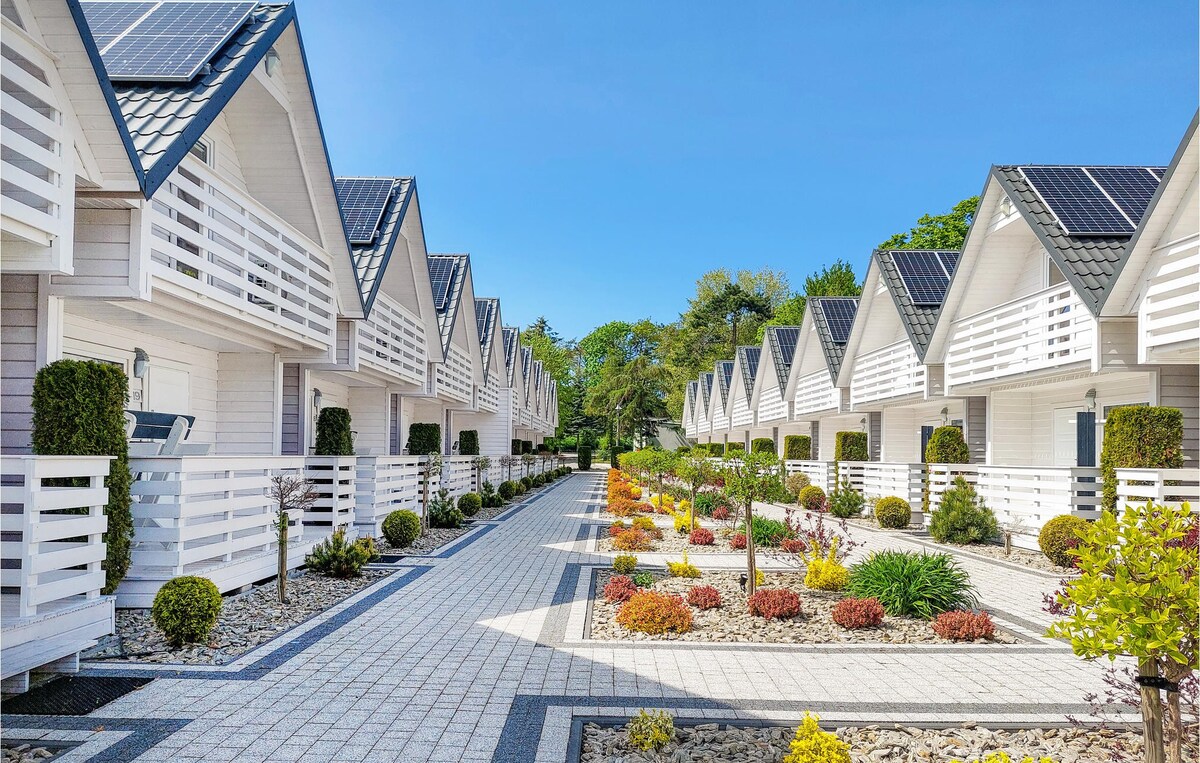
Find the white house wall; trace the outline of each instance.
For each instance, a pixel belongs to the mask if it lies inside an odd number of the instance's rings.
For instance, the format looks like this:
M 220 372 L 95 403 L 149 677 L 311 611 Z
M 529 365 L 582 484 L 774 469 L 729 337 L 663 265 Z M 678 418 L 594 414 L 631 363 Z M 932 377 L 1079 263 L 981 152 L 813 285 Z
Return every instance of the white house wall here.
M 916 463 L 924 461 L 924 455 L 921 451 L 921 426 L 937 427 L 943 424 L 942 408 L 946 408 L 948 412 L 946 417 L 949 422 L 961 421 L 965 424 L 966 414 L 964 400 L 948 398 L 915 405 L 887 407 L 882 410 L 882 441 L 881 462 Z

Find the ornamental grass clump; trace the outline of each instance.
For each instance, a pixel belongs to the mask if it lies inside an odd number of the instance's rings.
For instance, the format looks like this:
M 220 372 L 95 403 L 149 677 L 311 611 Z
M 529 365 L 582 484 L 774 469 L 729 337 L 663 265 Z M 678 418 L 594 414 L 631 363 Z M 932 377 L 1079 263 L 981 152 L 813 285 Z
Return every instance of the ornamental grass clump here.
M 689 589 L 687 596 L 687 600 L 688 604 L 702 610 L 707 610 L 717 608 L 721 605 L 721 597 L 719 592 L 715 587 L 708 585 L 697 585 Z
M 944 612 L 957 609 L 973 609 L 977 602 L 968 576 L 949 555 L 894 551 L 876 552 L 850 568 L 850 576 L 846 589 L 850 595 L 860 598 L 876 598 L 890 616 L 931 619 Z
M 941 638 L 957 641 L 970 641 L 993 638 L 995 631 L 994 623 L 986 612 L 975 613 L 966 611 L 950 611 L 939 614 L 931 624 L 932 630 Z
M 747 600 L 748 611 L 751 615 L 760 616 L 767 620 L 780 619 L 787 619 L 799 615 L 801 610 L 801 601 L 798 595 L 786 589 L 770 588 L 761 588 L 753 593 Z
M 955 478 L 954 486 L 946 490 L 942 497 L 940 505 L 933 512 L 930 519 L 930 535 L 938 542 L 962 545 L 987 542 L 999 535 L 999 526 L 993 511 L 986 506 L 973 487 L 961 475 Z
M 628 630 L 654 635 L 660 635 L 666 633 L 685 633 L 691 630 L 692 622 L 692 613 L 681 597 L 649 590 L 640 590 L 620 607 L 616 616 L 617 624 Z
M 751 529 L 755 546 L 767 546 L 774 547 L 779 546 L 782 541 L 792 536 L 792 531 L 786 523 L 782 521 L 760 516 L 753 516 L 751 524 Z M 739 532 L 745 533 L 745 523 L 743 522 L 738 527 Z
M 687 552 L 683 551 L 681 562 L 667 562 L 668 573 L 673 577 L 690 578 L 696 578 L 701 577 L 701 572 L 699 568 L 689 562 Z
M 626 728 L 628 741 L 631 746 L 644 752 L 652 750 L 659 751 L 674 739 L 674 725 L 672 716 L 665 711 L 648 712 L 643 709 L 629 721 Z
M 689 544 L 700 546 L 710 546 L 714 544 L 715 538 L 711 530 L 702 527 L 698 527 L 689 534 L 688 539 Z
M 806 712 L 803 720 L 790 744 L 789 752 L 783 759 L 782 763 L 851 763 L 848 746 L 833 733 L 821 730 L 818 724 L 819 718 Z
M 410 545 L 420 535 L 420 519 L 413 511 L 403 509 L 390 512 L 385 519 L 382 525 L 382 532 L 389 545 L 396 548 L 404 548 Z
M 1084 519 L 1071 515 L 1062 515 L 1049 520 L 1039 533 L 1038 540 L 1039 548 L 1052 563 L 1061 567 L 1073 567 L 1075 562 L 1073 550 L 1078 547 L 1081 539 L 1088 529 L 1089 523 Z
M 874 514 L 880 527 L 891 529 L 904 529 L 910 524 L 912 511 L 909 503 L 901 497 L 889 496 L 880 499 L 875 503 Z
M 885 614 L 883 607 L 877 599 L 873 598 L 862 599 L 849 597 L 837 602 L 833 608 L 831 614 L 833 621 L 843 628 L 852 630 L 879 626 L 883 621 Z
M 605 586 L 603 590 L 603 595 L 606 601 L 610 603 L 622 603 L 629 600 L 639 589 L 630 578 L 624 575 L 614 575 Z
M 222 606 L 222 598 L 215 584 L 210 579 L 194 576 L 182 576 L 167 581 L 155 596 L 151 610 L 151 617 L 155 624 L 164 634 L 171 645 L 177 647 L 184 644 L 204 641 L 216 623 Z
M 631 573 L 636 569 L 638 562 L 637 556 L 630 554 L 619 554 L 613 560 L 613 570 L 618 573 L 623 575 L 627 575 Z

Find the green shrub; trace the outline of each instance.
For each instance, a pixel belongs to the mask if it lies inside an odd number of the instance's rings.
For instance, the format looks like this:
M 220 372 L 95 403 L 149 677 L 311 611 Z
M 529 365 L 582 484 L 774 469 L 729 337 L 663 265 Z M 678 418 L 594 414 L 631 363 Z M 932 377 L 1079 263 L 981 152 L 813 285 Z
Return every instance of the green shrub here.
M 131 561 L 130 550 L 133 533 L 130 490 L 132 479 L 128 463 L 128 445 L 125 431 L 124 408 L 128 395 L 128 380 L 124 372 L 115 365 L 93 361 L 59 360 L 40 368 L 35 377 L 32 394 L 32 450 L 38 455 L 113 456 L 104 482 L 110 494 L 104 512 L 107 518 L 107 529 L 103 536 L 106 546 L 104 594 L 112 594 L 126 574 Z
M 674 726 L 672 716 L 665 711 L 657 711 L 650 713 L 643 709 L 631 719 L 627 726 L 627 732 L 629 745 L 644 752 L 652 750 L 660 750 L 674 739 Z
M 865 505 L 865 498 L 861 493 L 853 489 L 848 481 L 843 481 L 841 487 L 833 491 L 828 498 L 828 508 L 830 513 L 839 518 L 848 518 L 860 516 Z
M 503 505 L 504 501 L 490 481 L 484 480 L 480 493 L 481 503 L 483 508 L 495 508 Z
M 786 435 L 784 439 L 784 460 L 807 460 L 811 458 L 811 437 L 804 435 Z
M 926 463 L 935 464 L 966 464 L 970 462 L 970 452 L 960 427 L 956 426 L 940 426 L 933 431 L 927 444 L 924 456 Z
M 708 447 L 711 455 L 715 457 L 722 457 L 725 453 L 725 447 L 723 443 L 709 443 Z
M 865 560 L 851 567 L 847 594 L 857 598 L 877 598 L 889 615 L 930 619 L 943 612 L 956 609 L 973 609 L 977 602 L 966 572 L 959 568 L 950 555 L 894 551 L 875 552 Z
M 726 454 L 733 457 L 735 453 L 745 453 L 745 447 L 744 443 L 738 442 L 731 442 L 726 445 Z
M 436 423 L 414 423 L 409 426 L 408 449 L 409 455 L 421 456 L 442 452 L 441 432 L 440 425 Z
M 357 539 L 355 544 L 366 553 L 368 562 L 377 562 L 381 557 L 374 538 L 369 536 L 364 536 Z
M 463 514 L 457 507 L 448 490 L 443 488 L 438 491 L 437 495 L 430 499 L 428 509 L 430 526 L 436 528 L 446 528 L 451 529 L 461 527 L 463 520 Z
M 1050 520 L 1043 526 L 1038 537 L 1039 548 L 1052 563 L 1062 567 L 1074 567 L 1074 556 L 1069 552 L 1078 546 L 1083 536 L 1088 530 L 1089 522 L 1073 515 L 1061 515 Z
M 480 451 L 478 430 L 463 430 L 459 432 L 459 455 L 479 455 Z
M 499 485 L 498 492 L 501 497 L 506 500 L 510 500 L 518 493 L 517 483 L 510 480 L 506 480 Z
M 790 744 L 789 752 L 783 759 L 782 763 L 850 763 L 849 746 L 834 733 L 821 730 L 818 724 L 819 717 L 813 716 L 807 711 Z
M 521 440 L 521 454 L 529 454 L 533 453 L 533 445 L 532 441 L 526 440 Z
M 910 505 L 906 500 L 895 496 L 889 496 L 878 500 L 875 505 L 874 511 L 876 519 L 881 527 L 893 529 L 904 529 L 910 524 L 912 514 Z
M 754 438 L 751 443 L 751 453 L 776 453 L 776 447 L 774 441 L 769 438 Z
M 766 517 L 758 516 L 752 516 L 752 533 L 754 541 L 757 546 L 778 546 L 783 540 L 792 537 L 793 533 L 784 522 Z M 744 520 L 737 528 L 739 532 L 745 532 L 745 525 Z
M 222 598 L 215 584 L 207 578 L 192 576 L 184 576 L 170 579 L 160 588 L 153 601 L 151 615 L 153 622 L 165 635 L 168 642 L 177 647 L 187 643 L 203 642 L 217 622 L 222 605 Z
M 937 542 L 960 544 L 986 543 L 999 534 L 999 526 L 994 514 L 979 497 L 974 488 L 961 476 L 957 476 L 953 487 L 947 489 L 944 493 L 940 505 L 931 514 L 929 532 Z
M 511 439 L 511 455 L 518 456 L 522 454 L 521 445 L 521 440 L 517 439 Z
M 475 516 L 482 509 L 483 505 L 482 497 L 478 494 L 474 493 L 467 493 L 459 497 L 457 504 L 459 510 L 464 516 L 469 518 Z
M 532 477 L 532 487 L 540 487 L 544 485 L 546 481 L 545 475 L 541 474 L 537 474 Z
M 631 577 L 632 581 L 640 588 L 647 588 L 652 586 L 655 584 L 656 580 L 652 573 L 643 571 L 644 572 L 635 572 Z
M 398 548 L 404 548 L 410 545 L 420 535 L 420 520 L 417 514 L 409 510 L 397 510 L 389 513 L 382 524 L 382 534 L 391 546 Z
M 869 461 L 869 443 L 867 433 L 858 431 L 844 431 L 835 433 L 835 444 L 834 461 Z
M 628 575 L 634 572 L 637 566 L 638 562 L 636 555 L 630 554 L 620 554 L 613 558 L 613 571 L 619 574 Z
M 1117 487 L 1115 470 L 1119 468 L 1179 468 L 1183 467 L 1183 414 L 1177 408 L 1142 406 L 1124 406 L 1111 410 L 1106 416 L 1100 462 L 1103 491 L 1102 507 L 1107 510 L 1115 510 L 1117 505 Z
M 548 453 L 550 452 L 550 447 L 546 442 L 536 443 L 535 452 L 539 454 Z
M 522 492 L 527 492 L 533 488 L 534 484 L 533 479 L 529 476 L 525 476 L 518 481 L 522 488 Z
M 714 496 L 708 493 L 698 493 L 696 497 L 695 503 L 693 508 L 696 513 L 702 516 L 711 516 L 715 503 Z
M 577 453 L 578 468 L 582 471 L 590 470 L 592 461 L 592 456 L 593 452 L 591 447 L 587 446 L 579 446 Z
M 821 511 L 825 509 L 826 499 L 826 493 L 819 487 L 811 484 L 802 488 L 798 496 L 798 502 L 800 506 L 809 511 Z
M 344 579 L 361 576 L 361 567 L 369 561 L 371 553 L 365 546 L 357 542 L 350 542 L 346 540 L 344 528 L 338 528 L 332 535 L 314 546 L 305 561 L 309 568 L 326 576 Z
M 321 456 L 345 456 L 354 455 L 354 451 L 350 412 L 346 408 L 334 407 L 326 407 L 321 409 L 317 421 L 314 454 Z

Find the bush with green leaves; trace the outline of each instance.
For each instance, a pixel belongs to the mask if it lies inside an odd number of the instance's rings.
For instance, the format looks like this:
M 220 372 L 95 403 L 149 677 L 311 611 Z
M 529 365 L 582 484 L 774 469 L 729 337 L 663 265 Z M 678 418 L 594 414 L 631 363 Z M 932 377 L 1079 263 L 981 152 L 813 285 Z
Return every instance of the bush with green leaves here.
M 534 446 L 532 441 L 526 440 L 521 440 L 521 454 L 530 454 L 534 452 Z
M 1103 484 L 1102 507 L 1111 511 L 1117 509 L 1117 494 L 1116 469 L 1130 468 L 1166 469 L 1183 467 L 1183 414 L 1178 408 L 1143 406 L 1122 406 L 1109 411 L 1106 416 L 1100 462 L 1101 476 Z
M 459 432 L 459 455 L 480 455 L 479 435 L 477 430 L 463 430 Z
M 529 476 L 524 476 L 519 481 L 523 492 L 527 492 L 533 488 L 534 484 L 533 478 Z
M 751 443 L 751 452 L 758 453 L 776 453 L 776 447 L 774 441 L 770 438 L 754 438 Z
M 809 460 L 811 457 L 811 437 L 806 435 L 786 435 L 784 439 L 784 460 Z
M 346 408 L 336 407 L 326 407 L 321 409 L 317 421 L 314 454 L 320 456 L 349 456 L 354 454 L 351 414 Z
M 125 431 L 124 407 L 128 396 L 128 379 L 120 367 L 95 361 L 59 360 L 42 367 L 35 376 L 31 401 L 33 410 L 31 440 L 33 452 L 40 455 L 113 456 L 104 484 L 109 494 L 104 511 L 108 526 L 102 538 L 106 546 L 104 594 L 112 594 L 127 573 L 131 560 L 130 552 L 133 533 L 131 488 L 132 478 L 128 462 L 128 443 Z
M 382 534 L 390 546 L 397 548 L 406 548 L 419 537 L 421 529 L 420 519 L 417 514 L 409 510 L 403 509 L 390 512 L 382 523 Z
M 755 515 L 752 519 L 752 536 L 756 546 L 778 546 L 786 539 L 793 537 L 793 533 L 786 523 L 782 521 Z M 745 532 L 745 522 L 743 521 L 737 527 L 738 532 Z
M 532 487 L 540 487 L 544 485 L 546 481 L 545 475 L 541 474 L 537 474 L 532 477 Z
M 613 568 L 614 572 L 624 575 L 628 575 L 632 573 L 636 570 L 638 562 L 636 555 L 630 554 L 620 554 L 613 558 Z
M 373 551 L 359 541 L 347 541 L 344 528 L 338 528 L 332 535 L 314 546 L 304 561 L 309 568 L 328 577 L 344 579 L 361 576 L 362 567 L 370 560 Z
M 483 501 L 481 495 L 474 493 L 467 493 L 459 497 L 457 507 L 464 517 L 470 518 L 479 513 L 483 506 Z
M 160 588 L 153 601 L 151 615 L 153 622 L 164 634 L 171 645 L 177 647 L 187 643 L 203 642 L 217 622 L 222 605 L 222 598 L 215 584 L 210 579 L 194 576 L 184 576 L 170 579 Z
M 926 447 L 924 455 L 925 463 L 936 464 L 966 464 L 970 462 L 970 450 L 964 438 L 962 428 L 957 426 L 948 425 L 937 427 L 932 433 Z
M 945 611 L 975 608 L 977 601 L 967 573 L 961 569 L 950 555 L 894 551 L 882 551 L 870 555 L 867 559 L 852 566 L 846 592 L 855 598 L 876 598 L 889 615 L 930 619 Z
M 672 716 L 665 711 L 648 712 L 643 709 L 636 716 L 632 717 L 626 727 L 629 745 L 646 753 L 651 750 L 659 751 L 674 739 L 674 724 Z
M 711 456 L 717 457 L 721 457 L 725 455 L 725 445 L 722 443 L 709 443 L 708 448 Z
M 725 446 L 726 454 L 730 457 L 734 457 L 745 452 L 745 445 L 741 442 L 730 442 Z
M 866 503 L 863 494 L 853 489 L 848 480 L 842 483 L 840 487 L 828 495 L 828 509 L 831 514 L 842 519 L 860 516 Z
M 582 471 L 590 470 L 592 461 L 593 452 L 591 447 L 587 446 L 580 446 L 577 451 L 577 458 L 578 468 Z
M 1074 567 L 1074 555 L 1070 552 L 1077 547 L 1088 530 L 1089 525 L 1088 521 L 1074 515 L 1061 515 L 1048 521 L 1039 532 L 1038 541 L 1040 550 L 1053 564 L 1063 567 Z
M 511 455 L 518 456 L 522 454 L 522 441 L 518 439 L 511 439 Z
M 451 529 L 461 527 L 463 520 L 463 514 L 457 507 L 454 500 L 450 495 L 448 490 L 443 488 L 439 490 L 436 496 L 430 498 L 428 509 L 430 527 Z
M 910 504 L 902 498 L 894 496 L 889 496 L 880 499 L 875 503 L 874 512 L 876 519 L 881 527 L 892 529 L 902 529 L 907 528 L 911 521 L 912 513 Z
M 827 498 L 825 492 L 819 487 L 811 484 L 802 488 L 798 496 L 798 502 L 801 507 L 808 511 L 818 512 L 825 510 Z
M 866 432 L 856 431 L 843 431 L 835 433 L 835 445 L 834 460 L 852 462 L 869 461 L 869 440 Z
M 442 442 L 440 425 L 436 423 L 414 423 L 410 425 L 407 447 L 409 455 L 421 456 L 442 452 Z
M 999 524 L 993 512 L 978 495 L 974 488 L 961 475 L 955 478 L 955 484 L 944 492 L 939 506 L 934 510 L 930 518 L 929 532 L 934 539 L 943 543 L 963 544 L 987 543 L 999 534 Z
M 507 480 L 500 483 L 498 490 L 499 494 L 504 500 L 510 500 L 516 496 L 518 492 L 518 484 L 511 480 Z

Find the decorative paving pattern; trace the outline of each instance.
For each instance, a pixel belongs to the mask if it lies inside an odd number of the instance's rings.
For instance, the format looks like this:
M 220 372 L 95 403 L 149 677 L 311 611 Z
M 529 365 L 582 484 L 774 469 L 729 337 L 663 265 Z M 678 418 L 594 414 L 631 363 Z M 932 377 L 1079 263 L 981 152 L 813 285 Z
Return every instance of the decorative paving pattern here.
M 1084 712 L 1083 694 L 1101 688 L 1100 667 L 1075 660 L 1066 645 L 1038 638 L 1034 644 L 931 649 L 806 647 L 766 648 L 749 644 L 631 644 L 573 640 L 576 614 L 589 590 L 590 569 L 607 559 L 592 552 L 603 491 L 602 472 L 564 479 L 456 540 L 436 555 L 402 559 L 396 573 L 316 618 L 226 666 L 208 668 L 96 666 L 88 674 L 156 676 L 157 680 L 83 718 L 3 715 L 4 734 L 23 739 L 60 738 L 83 743 L 63 756 L 62 761 L 418 761 L 566 761 L 573 727 L 582 716 L 622 719 L 641 707 L 664 707 L 687 717 L 791 722 L 807 708 L 844 721 L 950 722 L 962 720 L 1046 723 Z M 980 559 L 964 560 L 984 600 L 1004 610 L 1003 618 L 1037 636 L 1048 619 L 1040 610 L 1041 593 L 1052 581 Z M 902 539 L 872 535 L 870 548 L 916 546 Z

